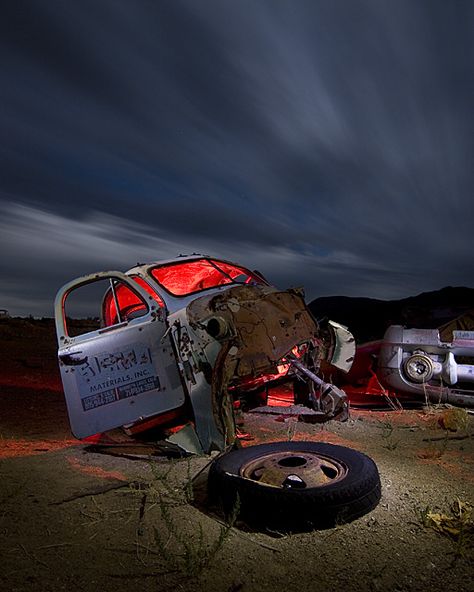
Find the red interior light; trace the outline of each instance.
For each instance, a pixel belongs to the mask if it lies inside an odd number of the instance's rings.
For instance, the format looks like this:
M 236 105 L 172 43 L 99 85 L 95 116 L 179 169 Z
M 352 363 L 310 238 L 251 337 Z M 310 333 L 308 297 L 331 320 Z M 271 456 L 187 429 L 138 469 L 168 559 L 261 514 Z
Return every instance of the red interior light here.
M 220 261 L 207 259 L 200 259 L 180 263 L 161 266 L 153 269 L 151 273 L 158 283 L 174 296 L 184 296 L 204 290 L 236 282 L 243 283 L 264 283 L 262 279 L 244 268 Z

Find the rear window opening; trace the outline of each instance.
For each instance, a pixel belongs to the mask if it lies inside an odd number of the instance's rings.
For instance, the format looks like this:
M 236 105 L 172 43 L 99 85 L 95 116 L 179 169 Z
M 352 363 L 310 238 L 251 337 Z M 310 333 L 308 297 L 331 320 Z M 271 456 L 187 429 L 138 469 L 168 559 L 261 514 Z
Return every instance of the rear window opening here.
M 164 309 L 165 305 L 164 302 L 159 294 L 141 277 L 136 275 L 132 275 L 131 278 L 149 294 L 150 294 L 160 307 Z
M 151 274 L 156 281 L 173 296 L 184 296 L 205 290 L 233 283 L 250 284 L 266 284 L 263 279 L 245 268 L 215 260 L 207 259 L 200 259 L 191 261 L 160 266 L 151 270 Z
M 132 290 L 129 286 L 120 282 L 114 282 L 113 286 L 108 290 L 104 297 L 102 308 L 102 312 L 103 326 L 108 327 L 119 323 L 128 321 L 145 315 L 148 311 L 148 306 L 137 293 Z M 117 305 L 118 307 L 118 315 L 117 312 Z

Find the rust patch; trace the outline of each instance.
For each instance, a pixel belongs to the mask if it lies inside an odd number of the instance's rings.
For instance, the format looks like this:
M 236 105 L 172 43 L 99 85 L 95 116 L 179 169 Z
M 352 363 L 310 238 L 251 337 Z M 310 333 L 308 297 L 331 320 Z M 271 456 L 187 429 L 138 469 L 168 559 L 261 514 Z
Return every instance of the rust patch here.
M 218 331 L 217 339 L 228 340 L 237 348 L 232 354 L 232 358 L 238 361 L 235 372 L 235 377 L 255 376 L 265 372 L 277 372 L 276 364 L 290 352 L 295 345 L 311 340 L 319 342 L 317 324 L 311 315 L 302 298 L 298 294 L 288 291 L 281 291 L 265 286 L 237 286 L 217 295 L 198 298 L 188 306 L 187 312 L 190 323 L 196 327 L 208 326 L 214 322 L 213 330 Z

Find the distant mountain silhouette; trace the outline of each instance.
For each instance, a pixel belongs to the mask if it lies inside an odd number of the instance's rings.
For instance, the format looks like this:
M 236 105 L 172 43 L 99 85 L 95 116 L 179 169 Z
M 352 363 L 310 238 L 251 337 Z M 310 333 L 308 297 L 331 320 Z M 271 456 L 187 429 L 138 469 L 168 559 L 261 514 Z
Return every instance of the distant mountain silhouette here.
M 446 287 L 436 291 L 422 293 L 416 296 L 406 298 L 399 300 L 385 301 L 376 299 L 338 296 L 317 298 L 308 305 L 316 319 L 328 318 L 347 326 L 354 335 L 358 343 L 382 338 L 387 327 L 393 324 L 400 324 L 410 328 L 436 328 L 474 308 L 474 289 L 463 287 Z

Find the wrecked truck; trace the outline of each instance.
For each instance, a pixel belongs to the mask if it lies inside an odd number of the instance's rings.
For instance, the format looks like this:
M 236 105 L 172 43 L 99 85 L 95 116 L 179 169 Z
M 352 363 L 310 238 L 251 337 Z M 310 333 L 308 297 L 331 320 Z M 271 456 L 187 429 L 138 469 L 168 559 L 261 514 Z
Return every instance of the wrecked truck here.
M 299 289 L 278 290 L 259 273 L 228 261 L 197 255 L 146 264 L 139 264 L 125 273 L 110 270 L 78 278 L 59 289 L 55 304 L 59 364 L 72 432 L 78 439 L 122 426 L 131 434 L 162 424 L 183 424 L 182 430 L 173 429 L 172 441 L 186 450 L 197 453 L 228 450 L 211 465 L 209 485 L 225 507 L 231 508 L 238 497 L 241 510 L 280 525 L 291 516 L 292 528 L 299 520 L 314 526 L 325 521 L 352 519 L 374 507 L 380 496 L 380 482 L 374 462 L 361 453 L 338 446 L 312 442 L 283 442 L 238 448 L 234 409 L 236 402 L 257 391 L 266 393 L 273 382 L 284 383 L 292 388 L 296 404 L 308 406 L 320 421 L 348 418 L 348 402 L 344 391 L 320 378 L 321 365 L 348 372 L 355 353 L 355 340 L 346 328 L 330 320 L 323 326 L 313 318 Z M 84 291 L 87 304 L 96 301 L 95 313 L 78 322 L 84 310 L 74 300 Z
M 391 325 L 387 329 L 382 340 L 362 344 L 357 347 L 353 365 L 349 372 L 338 383 L 347 394 L 352 406 L 361 405 L 379 406 L 388 404 L 393 407 L 402 405 L 445 404 L 474 409 L 474 311 L 469 312 L 443 326 L 434 329 L 408 328 L 401 325 Z
M 399 325 L 392 325 L 387 330 L 381 345 L 378 360 L 378 372 L 381 382 L 394 392 L 406 393 L 415 397 L 435 403 L 444 403 L 474 408 L 474 330 L 453 330 L 447 339 L 442 339 L 438 329 L 409 329 Z

